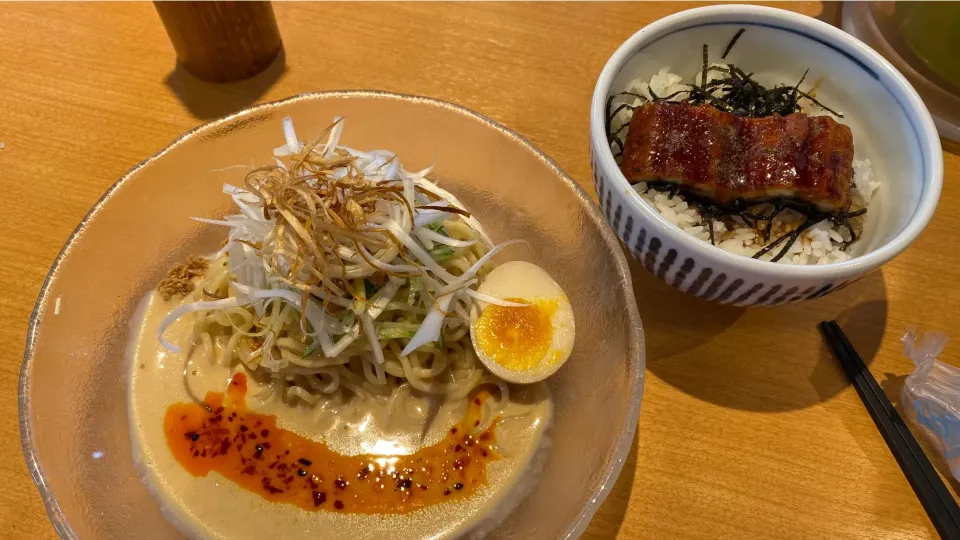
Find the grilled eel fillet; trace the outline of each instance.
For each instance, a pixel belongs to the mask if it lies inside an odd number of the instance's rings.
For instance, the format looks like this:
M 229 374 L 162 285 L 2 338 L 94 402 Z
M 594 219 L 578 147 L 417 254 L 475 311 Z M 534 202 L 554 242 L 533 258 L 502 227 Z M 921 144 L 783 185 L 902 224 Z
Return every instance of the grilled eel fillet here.
M 728 205 L 738 199 L 751 203 L 782 197 L 808 202 L 823 212 L 835 213 L 849 209 L 852 175 L 853 143 L 850 128 L 825 116 L 811 117 L 801 113 L 755 118 L 746 118 L 723 112 L 713 107 L 659 101 L 634 110 L 624 147 L 621 170 L 631 183 L 659 180 L 679 184 L 684 190 L 722 205 Z

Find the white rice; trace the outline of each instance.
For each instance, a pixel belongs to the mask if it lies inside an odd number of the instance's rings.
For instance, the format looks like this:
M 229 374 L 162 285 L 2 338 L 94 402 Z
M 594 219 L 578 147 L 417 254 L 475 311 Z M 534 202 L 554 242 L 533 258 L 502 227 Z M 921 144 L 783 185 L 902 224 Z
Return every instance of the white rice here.
M 824 264 L 849 260 L 850 256 L 843 248 L 845 242 L 851 239 L 848 227 L 824 220 L 805 230 L 778 263 L 803 265 Z M 666 193 L 647 188 L 646 182 L 633 185 L 639 194 L 667 220 L 689 234 L 705 242 L 710 242 L 710 233 L 707 224 L 695 208 L 687 204 L 682 195 L 671 196 Z M 735 216 L 730 220 L 732 228 L 717 220 L 713 221 L 714 241 L 718 247 L 735 254 L 752 257 L 765 246 L 756 230 Z M 672 100 L 685 99 L 687 86 L 681 76 L 671 72 L 668 66 L 660 69 L 649 81 L 637 79 L 626 90 L 653 100 L 652 93 L 662 98 L 681 91 Z M 867 208 L 880 184 L 874 177 L 869 158 L 853 161 L 853 186 L 851 192 L 853 206 Z M 793 210 L 784 210 L 774 218 L 771 229 L 770 242 L 801 224 L 806 218 Z M 625 108 L 614 117 L 611 128 L 615 131 L 630 121 L 633 112 Z M 615 106 L 623 102 L 637 107 L 643 100 L 630 96 L 622 96 L 615 101 Z M 770 260 L 782 251 L 781 244 L 759 259 Z M 712 71 L 706 76 L 709 82 L 720 75 Z M 693 79 L 699 84 L 703 74 L 698 72 Z M 723 92 L 718 89 L 712 93 L 719 95 Z

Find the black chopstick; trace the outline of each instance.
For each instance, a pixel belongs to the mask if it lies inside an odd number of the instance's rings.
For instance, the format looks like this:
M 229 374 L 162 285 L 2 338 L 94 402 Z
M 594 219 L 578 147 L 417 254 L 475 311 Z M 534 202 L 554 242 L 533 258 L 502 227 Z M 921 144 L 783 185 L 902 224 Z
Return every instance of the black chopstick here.
M 841 363 L 867 409 L 935 527 L 942 538 L 960 539 L 960 508 L 902 419 L 836 322 L 821 322 L 820 327 L 828 344 Z

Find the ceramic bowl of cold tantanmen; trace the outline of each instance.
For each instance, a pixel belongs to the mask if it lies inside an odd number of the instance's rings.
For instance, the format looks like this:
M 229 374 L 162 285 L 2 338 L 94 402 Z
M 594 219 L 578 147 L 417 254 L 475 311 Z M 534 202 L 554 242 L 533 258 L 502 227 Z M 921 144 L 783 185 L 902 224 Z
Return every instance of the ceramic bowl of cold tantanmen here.
M 482 537 L 575 537 L 582 532 L 618 476 L 634 436 L 643 384 L 643 337 L 624 255 L 596 206 L 552 161 L 510 130 L 456 105 L 425 98 L 373 92 L 333 92 L 305 95 L 259 106 L 192 130 L 124 175 L 84 218 L 51 269 L 34 313 L 19 384 L 23 450 L 55 528 L 65 538 L 260 538 L 265 532 L 281 538 Z M 537 376 L 519 382 L 500 368 Z

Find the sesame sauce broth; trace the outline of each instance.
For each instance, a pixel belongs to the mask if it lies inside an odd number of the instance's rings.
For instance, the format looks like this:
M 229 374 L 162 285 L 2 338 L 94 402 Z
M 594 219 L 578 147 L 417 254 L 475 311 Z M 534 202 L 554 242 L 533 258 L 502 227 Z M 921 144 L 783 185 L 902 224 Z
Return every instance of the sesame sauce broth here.
M 156 331 L 160 322 L 177 304 L 152 293 L 142 300 L 134 321 L 128 355 L 131 450 L 139 476 L 167 519 L 186 537 L 225 540 L 256 540 L 267 530 L 285 540 L 312 540 L 318 538 L 361 540 L 389 537 L 452 538 L 489 529 L 508 515 L 537 480 L 549 449 L 549 428 L 554 410 L 549 390 L 543 383 L 513 388 L 505 405 L 495 385 L 465 400 L 438 401 L 404 391 L 385 400 L 321 402 L 315 405 L 282 399 L 241 365 L 228 366 L 212 361 L 201 346 L 185 347 L 183 356 L 171 353 L 159 346 Z M 395 469 L 403 457 L 447 441 L 453 427 L 469 426 L 469 432 L 482 430 L 498 410 L 501 414 L 491 434 L 499 457 L 485 462 L 483 483 L 457 490 L 453 480 L 442 503 L 389 513 L 360 513 L 348 507 L 351 499 L 340 499 L 345 509 L 336 510 L 336 476 L 323 476 L 327 500 L 318 508 L 313 507 L 312 490 L 307 506 L 281 502 L 263 495 L 262 484 L 252 484 L 252 490 L 210 468 L 205 475 L 185 467 L 172 452 L 164 426 L 169 407 L 179 404 L 196 404 L 191 396 L 205 397 L 210 393 L 224 393 L 219 405 L 238 414 L 228 425 L 236 423 L 241 413 L 229 394 L 233 378 L 240 373 L 246 377 L 245 414 L 255 413 L 272 418 L 281 429 L 310 441 L 320 441 L 339 456 L 367 456 L 346 470 L 347 494 L 356 486 L 356 474 L 372 460 L 397 458 Z M 173 324 L 165 335 L 173 342 L 189 345 L 192 329 L 190 317 Z M 300 480 L 301 456 L 311 463 L 305 470 L 314 470 L 320 461 L 291 452 L 287 469 L 296 464 L 293 483 Z M 471 413 L 478 397 L 485 417 L 477 427 L 463 418 Z M 223 358 L 222 351 L 215 348 L 213 359 Z M 207 416 L 198 416 L 194 431 Z M 185 428 L 180 440 L 187 443 Z M 255 452 L 245 445 L 241 452 Z

